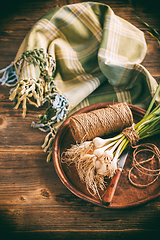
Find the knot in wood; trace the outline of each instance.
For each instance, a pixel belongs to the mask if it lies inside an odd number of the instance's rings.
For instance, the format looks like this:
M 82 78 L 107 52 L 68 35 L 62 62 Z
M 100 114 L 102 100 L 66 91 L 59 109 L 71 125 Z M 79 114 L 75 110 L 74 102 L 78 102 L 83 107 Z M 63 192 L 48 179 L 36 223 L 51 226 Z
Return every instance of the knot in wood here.
M 3 119 L 0 115 L 0 125 L 2 125 L 4 120 Z

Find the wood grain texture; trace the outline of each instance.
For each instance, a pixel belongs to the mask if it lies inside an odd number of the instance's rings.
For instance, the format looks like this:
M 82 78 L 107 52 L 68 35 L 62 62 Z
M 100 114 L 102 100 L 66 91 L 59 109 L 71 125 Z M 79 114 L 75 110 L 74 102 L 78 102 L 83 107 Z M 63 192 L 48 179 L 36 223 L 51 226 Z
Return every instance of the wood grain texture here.
M 160 209 L 160 200 L 159 198 L 140 207 L 132 209 L 119 210 L 113 209 L 106 209 L 94 205 L 79 198 L 74 195 L 62 184 L 55 171 L 52 162 L 46 163 L 46 155 L 41 148 L 45 134 L 30 127 L 31 122 L 37 120 L 37 116 L 43 109 L 28 108 L 27 118 L 23 119 L 21 109 L 13 110 L 13 103 L 8 100 L 9 90 L 6 86 L 0 86 L 0 224 L 1 236 L 10 237 L 18 239 L 104 239 L 138 239 L 148 237 L 156 237 L 159 231 Z M 3 13 L 0 17 L 0 69 L 7 66 L 13 60 L 20 45 L 25 36 L 31 28 L 43 14 L 56 7 L 68 4 L 82 2 L 75 0 L 50 0 L 44 1 L 40 0 L 30 1 L 32 0 L 16 1 L 10 5 L 4 4 Z M 142 64 L 146 67 L 156 80 L 160 82 L 160 50 L 156 41 L 147 33 L 148 29 L 136 19 L 133 10 L 128 0 L 109 0 L 107 1 L 100 1 L 109 5 L 117 15 L 125 19 L 144 31 L 148 48 L 147 54 Z M 155 8 L 150 8 L 141 0 L 135 6 L 136 10 L 143 19 L 156 29 L 160 31 L 160 21 L 159 14 Z

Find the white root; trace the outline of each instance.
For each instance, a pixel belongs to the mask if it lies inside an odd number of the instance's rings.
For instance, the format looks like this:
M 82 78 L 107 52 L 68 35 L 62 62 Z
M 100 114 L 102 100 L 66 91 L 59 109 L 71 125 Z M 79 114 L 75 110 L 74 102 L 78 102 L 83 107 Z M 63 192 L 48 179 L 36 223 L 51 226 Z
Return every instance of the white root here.
M 69 149 L 65 152 L 63 153 L 62 157 L 62 161 L 68 163 L 68 164 L 72 164 L 74 163 L 77 170 L 79 176 L 82 182 L 85 182 L 87 188 L 90 193 L 95 196 L 96 195 L 100 196 L 98 190 L 99 189 L 104 190 L 105 186 L 105 182 L 104 178 L 106 177 L 111 178 L 117 168 L 117 157 L 118 156 L 114 157 L 114 152 L 115 150 L 121 142 L 121 139 L 118 139 L 122 136 L 120 134 L 118 137 L 107 139 L 106 140 L 99 137 L 94 138 L 92 141 L 86 141 L 76 145 L 74 145 Z M 98 146 L 103 146 L 104 147 L 100 147 Z

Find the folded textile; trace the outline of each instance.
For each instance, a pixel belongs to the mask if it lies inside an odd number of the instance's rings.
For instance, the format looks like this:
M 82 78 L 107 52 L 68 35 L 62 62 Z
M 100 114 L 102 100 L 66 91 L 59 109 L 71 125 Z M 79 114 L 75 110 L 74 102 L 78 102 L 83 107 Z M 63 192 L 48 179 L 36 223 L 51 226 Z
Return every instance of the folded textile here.
M 37 123 L 32 123 L 32 126 L 41 130 L 47 133 L 43 146 L 44 150 L 49 153 L 48 160 L 51 156 L 53 139 L 59 126 L 67 116 L 81 108 L 95 103 L 109 101 L 130 103 L 146 109 L 150 102 L 158 84 L 146 69 L 140 64 L 145 57 L 147 48 L 143 32 L 125 20 L 115 15 L 111 8 L 105 4 L 93 2 L 85 2 L 81 3 L 68 5 L 53 10 L 42 16 L 29 32 L 22 43 L 14 60 L 9 66 L 4 69 L 0 70 L 3 75 L 1 79 L 2 84 L 12 87 L 10 93 L 10 100 L 14 102 L 16 108 L 18 108 L 22 102 L 23 116 L 25 116 L 27 111 L 27 104 L 31 104 L 37 107 L 44 105 L 47 101 L 48 106 L 44 114 L 38 116 L 39 119 Z M 157 102 L 160 102 L 160 94 L 157 98 Z

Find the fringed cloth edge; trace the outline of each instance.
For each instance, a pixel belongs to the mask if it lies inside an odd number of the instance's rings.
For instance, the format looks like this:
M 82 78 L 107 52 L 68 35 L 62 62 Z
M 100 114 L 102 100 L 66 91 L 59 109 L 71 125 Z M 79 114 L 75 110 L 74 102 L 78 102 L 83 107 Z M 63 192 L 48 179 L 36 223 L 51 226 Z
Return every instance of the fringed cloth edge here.
M 38 116 L 39 120 L 38 123 L 32 122 L 31 127 L 40 129 L 40 130 L 47 133 L 42 147 L 44 151 L 49 153 L 46 161 L 50 161 L 52 150 L 52 143 L 56 133 L 58 123 L 62 121 L 66 118 L 69 111 L 69 103 L 67 99 L 60 93 L 55 84 L 54 80 L 55 66 L 56 66 L 53 57 L 46 53 L 45 54 L 43 49 L 35 49 L 32 51 L 27 51 L 23 53 L 21 57 L 17 60 L 13 62 L 7 67 L 1 70 L 0 69 L 0 74 L 4 74 L 0 80 L 1 84 L 6 86 L 11 87 L 9 100 L 14 101 L 14 109 L 17 109 L 22 102 L 23 113 L 23 117 L 25 117 L 27 109 L 27 102 L 32 105 L 38 108 L 43 105 L 47 102 L 48 106 L 44 114 Z M 34 78 L 20 78 L 23 68 L 26 64 L 33 65 L 34 68 L 38 69 L 38 77 Z

